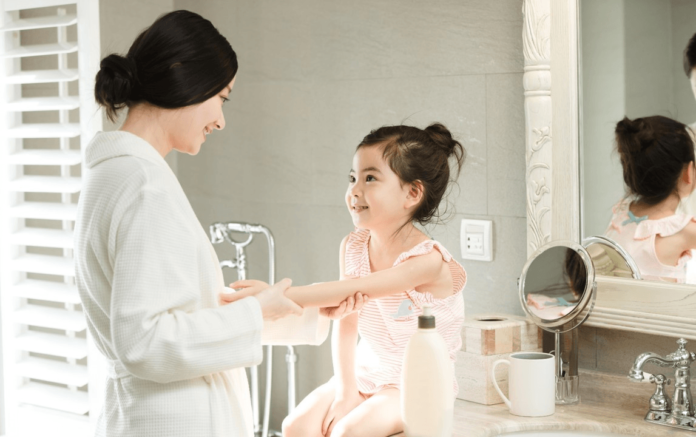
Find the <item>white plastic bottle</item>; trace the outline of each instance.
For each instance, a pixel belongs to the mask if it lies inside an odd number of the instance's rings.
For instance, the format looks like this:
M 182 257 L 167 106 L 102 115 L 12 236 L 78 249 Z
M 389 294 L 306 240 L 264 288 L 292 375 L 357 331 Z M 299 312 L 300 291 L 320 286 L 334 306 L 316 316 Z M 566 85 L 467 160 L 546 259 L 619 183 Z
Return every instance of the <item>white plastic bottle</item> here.
M 435 328 L 435 319 L 430 306 L 423 306 L 423 313 L 418 320 L 419 330 L 409 339 L 404 358 L 401 393 L 401 412 L 407 437 L 451 437 L 452 431 L 454 398 L 453 387 L 454 370 L 445 341 Z

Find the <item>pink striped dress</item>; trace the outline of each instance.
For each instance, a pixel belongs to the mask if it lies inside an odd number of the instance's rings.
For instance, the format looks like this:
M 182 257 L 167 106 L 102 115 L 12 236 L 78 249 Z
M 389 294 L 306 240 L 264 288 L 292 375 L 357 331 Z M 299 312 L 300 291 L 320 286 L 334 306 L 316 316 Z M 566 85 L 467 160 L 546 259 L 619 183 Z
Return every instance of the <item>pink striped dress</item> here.
M 436 320 L 436 328 L 446 342 L 453 365 L 462 343 L 460 333 L 464 319 L 464 302 L 462 292 L 466 283 L 466 273 L 463 268 L 440 243 L 432 240 L 426 240 L 400 255 L 395 262 L 394 267 L 410 258 L 430 253 L 435 249 L 442 255 L 443 261 L 448 264 L 453 278 L 453 289 L 451 295 L 443 299 L 435 299 L 431 293 L 412 290 L 405 290 L 386 297 L 370 301 L 362 309 L 359 315 L 358 330 L 361 338 L 356 352 L 356 378 L 359 391 L 367 395 L 373 394 L 385 388 L 400 388 L 402 365 L 405 349 L 410 338 L 417 330 L 418 316 L 422 314 L 422 305 L 431 304 Z M 370 235 L 368 230 L 357 229 L 348 236 L 345 257 L 345 273 L 348 278 L 358 278 L 371 274 L 368 246 Z M 454 396 L 458 391 L 456 377 L 453 381 Z

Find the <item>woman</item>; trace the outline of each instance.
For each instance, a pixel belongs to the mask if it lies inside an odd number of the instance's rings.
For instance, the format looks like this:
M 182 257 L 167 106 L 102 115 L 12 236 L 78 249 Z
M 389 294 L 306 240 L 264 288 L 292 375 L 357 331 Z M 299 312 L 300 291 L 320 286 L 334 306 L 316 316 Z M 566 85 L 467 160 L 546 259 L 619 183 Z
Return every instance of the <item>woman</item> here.
M 119 131 L 97 134 L 86 150 L 87 173 L 75 230 L 76 278 L 91 335 L 108 362 L 105 405 L 97 424 L 98 436 L 251 436 L 253 432 L 250 402 L 244 367 L 256 365 L 262 360 L 261 337 L 264 322 L 302 313 L 302 309 L 283 295 L 291 282 L 286 279 L 253 295 L 220 307 L 220 295 L 225 289 L 217 256 L 177 180 L 163 158 L 172 150 L 195 155 L 209 133 L 226 125 L 222 108 L 234 85 L 237 68 L 236 55 L 225 38 L 206 19 L 187 11 L 176 11 L 163 16 L 137 37 L 126 57 L 110 55 L 103 59 L 96 78 L 95 97 L 113 121 L 120 108 L 129 107 L 127 119 Z M 353 308 L 353 300 L 325 313 L 338 317 Z M 355 309 L 361 307 L 361 296 L 356 296 Z

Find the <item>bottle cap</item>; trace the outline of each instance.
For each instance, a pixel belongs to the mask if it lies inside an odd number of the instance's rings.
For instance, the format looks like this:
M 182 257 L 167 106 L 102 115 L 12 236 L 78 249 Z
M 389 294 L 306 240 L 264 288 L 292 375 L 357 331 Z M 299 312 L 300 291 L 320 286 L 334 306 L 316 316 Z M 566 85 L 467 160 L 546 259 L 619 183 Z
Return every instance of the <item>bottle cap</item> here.
M 429 305 L 424 305 L 422 315 L 419 316 L 418 321 L 418 329 L 435 329 L 435 318 L 432 314 L 432 307 Z

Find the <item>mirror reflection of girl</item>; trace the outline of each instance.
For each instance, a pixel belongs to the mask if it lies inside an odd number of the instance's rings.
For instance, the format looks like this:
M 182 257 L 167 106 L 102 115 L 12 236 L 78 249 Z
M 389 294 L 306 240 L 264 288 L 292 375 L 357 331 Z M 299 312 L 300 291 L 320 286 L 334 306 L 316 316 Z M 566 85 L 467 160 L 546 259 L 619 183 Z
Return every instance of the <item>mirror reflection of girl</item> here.
M 613 207 L 613 216 L 605 234 L 620 244 L 634 259 L 644 279 L 657 279 L 675 282 L 686 282 L 686 263 L 691 257 L 691 250 L 696 248 L 696 223 L 693 216 L 677 212 L 680 201 L 690 195 L 695 188 L 694 151 L 694 135 L 692 130 L 682 123 L 662 116 L 653 116 L 632 120 L 625 118 L 616 125 L 617 148 L 623 168 L 623 175 L 628 195 Z
M 440 203 L 451 181 L 449 161 L 452 157 L 458 174 L 466 152 L 442 124 L 434 124 L 423 130 L 407 126 L 390 126 L 371 131 L 357 148 L 349 176 L 346 203 L 356 229 L 343 239 L 340 250 L 341 281 L 289 288 L 285 295 L 302 306 L 332 307 L 359 291 L 368 296 L 369 300 L 362 309 L 334 323 L 332 345 L 335 376 L 305 398 L 283 423 L 283 436 L 288 437 L 363 435 L 391 435 L 402 430 L 399 392 L 403 357 L 408 340 L 417 329 L 417 319 L 425 304 L 432 305 L 438 331 L 446 340 L 452 362 L 461 346 L 460 331 L 464 318 L 464 302 L 461 292 L 466 284 L 466 272 L 442 245 L 427 236 L 413 224 L 425 225 L 437 216 Z M 253 281 L 241 281 L 230 286 L 234 288 L 245 287 L 261 289 L 266 286 Z M 452 397 L 457 393 L 454 379 Z M 359 332 L 361 340 L 356 349 Z

